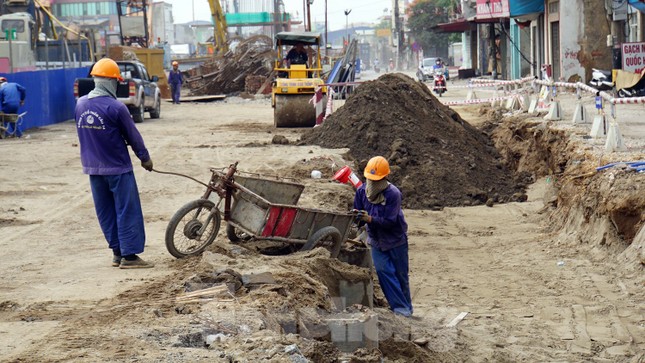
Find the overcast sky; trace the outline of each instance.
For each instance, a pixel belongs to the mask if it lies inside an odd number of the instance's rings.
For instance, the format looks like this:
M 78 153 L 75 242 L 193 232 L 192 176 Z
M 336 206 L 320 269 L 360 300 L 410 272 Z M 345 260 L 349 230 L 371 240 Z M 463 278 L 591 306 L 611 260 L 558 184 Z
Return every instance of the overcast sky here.
M 350 25 L 354 22 L 375 22 L 383 13 L 384 9 L 391 10 L 392 0 L 327 0 L 328 12 L 328 26 L 329 30 L 335 30 L 344 28 L 346 20 L 344 10 L 348 9 L 352 10 L 347 19 Z M 194 20 L 211 20 L 210 8 L 207 0 L 164 0 L 165 2 L 173 4 L 173 15 L 175 23 L 185 23 L 193 20 L 193 7 L 194 9 Z M 311 14 L 312 22 L 324 22 L 325 14 L 325 0 L 315 0 L 311 8 Z M 303 5 L 303 0 L 284 0 L 285 5 L 288 12 L 292 13 L 293 17 L 298 19 L 302 19 Z

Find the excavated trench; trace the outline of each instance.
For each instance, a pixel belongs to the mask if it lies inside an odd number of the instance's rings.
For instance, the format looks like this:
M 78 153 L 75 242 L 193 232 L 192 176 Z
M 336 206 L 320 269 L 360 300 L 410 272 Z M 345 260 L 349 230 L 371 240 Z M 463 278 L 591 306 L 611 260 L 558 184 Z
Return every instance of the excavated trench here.
M 585 143 L 585 139 L 569 131 L 556 128 L 553 123 L 514 118 L 508 118 L 487 123 L 483 128 L 493 139 L 507 166 L 526 179 L 546 177 L 549 184 L 549 195 L 545 200 L 549 229 L 562 242 L 579 247 L 586 246 L 597 259 L 615 258 L 627 269 L 641 269 L 645 263 L 645 186 L 643 174 L 635 172 L 620 164 L 602 171 L 595 171 L 598 166 L 621 161 L 612 159 L 620 156 L 599 154 Z

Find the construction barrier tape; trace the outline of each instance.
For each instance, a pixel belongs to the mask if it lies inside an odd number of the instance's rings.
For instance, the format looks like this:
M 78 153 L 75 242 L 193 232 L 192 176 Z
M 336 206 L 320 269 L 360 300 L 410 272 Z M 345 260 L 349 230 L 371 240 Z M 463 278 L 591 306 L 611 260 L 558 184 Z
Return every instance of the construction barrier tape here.
M 474 104 L 489 103 L 489 102 L 506 100 L 508 99 L 518 97 L 518 95 L 511 95 L 513 96 L 499 97 L 484 99 L 469 100 L 461 101 L 453 101 L 445 102 L 444 105 L 465 105 Z

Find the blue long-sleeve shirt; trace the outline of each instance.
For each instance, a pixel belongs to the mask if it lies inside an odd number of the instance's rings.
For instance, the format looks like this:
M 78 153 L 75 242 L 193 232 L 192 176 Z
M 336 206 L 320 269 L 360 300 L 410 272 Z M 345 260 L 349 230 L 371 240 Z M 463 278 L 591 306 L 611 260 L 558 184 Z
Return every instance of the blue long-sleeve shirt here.
M 354 208 L 358 210 L 366 210 L 372 219 L 371 223 L 367 223 L 367 229 L 369 241 L 372 247 L 382 251 L 403 245 L 407 243 L 407 225 L 401 207 L 401 193 L 397 187 L 391 184 L 382 192 L 386 202 L 379 204 L 373 204 L 367 199 L 365 183 L 356 192 L 354 202 Z
M 19 107 L 21 102 L 25 100 L 26 96 L 26 89 L 19 84 L 12 82 L 8 82 L 0 85 L 0 104 L 1 108 L 4 113 L 16 113 Z
M 126 106 L 115 99 L 108 96 L 97 97 L 90 99 L 83 95 L 77 102 L 75 110 L 75 117 L 80 145 L 81 162 L 83 167 L 83 173 L 91 175 L 119 175 L 133 170 L 132 164 L 127 146 L 131 146 L 136 156 L 142 161 L 148 161 L 150 157 L 143 140 Z
M 172 70 L 169 73 L 168 79 L 168 83 L 171 84 L 176 85 L 174 86 L 181 85 L 183 82 L 183 76 L 181 72 Z

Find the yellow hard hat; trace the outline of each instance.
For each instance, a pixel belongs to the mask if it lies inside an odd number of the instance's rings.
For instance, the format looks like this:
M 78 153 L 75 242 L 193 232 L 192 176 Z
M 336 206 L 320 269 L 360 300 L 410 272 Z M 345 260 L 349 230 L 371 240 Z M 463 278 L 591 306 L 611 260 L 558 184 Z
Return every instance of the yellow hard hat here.
M 104 58 L 96 62 L 92 69 L 91 74 L 92 76 L 108 78 L 114 78 L 120 80 L 118 81 L 123 81 L 120 71 L 119 67 L 115 61 L 109 58 Z
M 380 156 L 377 156 L 370 159 L 367 164 L 364 171 L 364 175 L 366 179 L 377 181 L 382 179 L 390 174 L 390 169 L 388 161 L 384 157 Z

